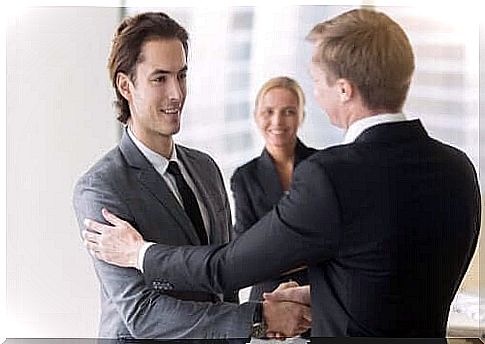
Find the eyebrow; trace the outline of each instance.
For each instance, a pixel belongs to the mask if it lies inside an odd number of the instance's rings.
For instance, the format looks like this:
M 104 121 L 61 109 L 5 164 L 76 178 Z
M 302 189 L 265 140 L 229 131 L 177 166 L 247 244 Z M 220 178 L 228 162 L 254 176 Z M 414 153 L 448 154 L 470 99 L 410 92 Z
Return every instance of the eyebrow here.
M 290 106 L 286 106 L 282 108 L 284 110 L 293 109 L 297 110 L 298 108 L 298 106 L 288 105 Z M 266 110 L 275 108 L 275 106 L 271 106 L 267 105 L 269 106 L 262 106 L 261 108 L 262 110 Z
M 151 73 L 150 73 L 151 75 L 160 74 L 169 74 L 173 73 L 173 72 L 161 69 L 156 69 Z M 183 68 L 176 72 L 178 73 L 182 72 L 186 72 L 188 70 L 188 66 L 186 64 Z

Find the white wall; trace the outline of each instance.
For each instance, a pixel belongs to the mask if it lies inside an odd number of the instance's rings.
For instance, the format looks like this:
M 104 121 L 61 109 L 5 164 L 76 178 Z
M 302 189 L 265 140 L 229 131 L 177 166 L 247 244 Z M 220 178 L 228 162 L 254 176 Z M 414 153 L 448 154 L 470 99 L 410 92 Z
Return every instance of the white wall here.
M 96 337 L 99 309 L 98 284 L 89 258 L 82 245 L 73 212 L 71 199 L 73 186 L 79 175 L 118 141 L 118 126 L 111 103 L 113 99 L 106 68 L 107 57 L 112 36 L 120 17 L 118 8 L 72 7 L 44 7 L 25 10 L 10 18 L 7 27 L 7 153 L 7 269 L 7 312 L 6 337 Z

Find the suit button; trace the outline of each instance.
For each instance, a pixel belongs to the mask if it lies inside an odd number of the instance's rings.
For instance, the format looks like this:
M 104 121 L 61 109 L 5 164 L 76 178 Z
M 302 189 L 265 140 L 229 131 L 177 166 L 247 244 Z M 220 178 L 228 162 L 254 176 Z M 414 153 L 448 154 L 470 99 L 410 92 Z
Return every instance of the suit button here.
M 172 290 L 174 289 L 174 287 L 171 283 L 167 281 L 163 281 L 160 285 L 160 288 L 165 291 Z
M 157 280 L 154 280 L 152 283 L 152 287 L 156 290 L 160 290 L 161 288 L 161 282 Z

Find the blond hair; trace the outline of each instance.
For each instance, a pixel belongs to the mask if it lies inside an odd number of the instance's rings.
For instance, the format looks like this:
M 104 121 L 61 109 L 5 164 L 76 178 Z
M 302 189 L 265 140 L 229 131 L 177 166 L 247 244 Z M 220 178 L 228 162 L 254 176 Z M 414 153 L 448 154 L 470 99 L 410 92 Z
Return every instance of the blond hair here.
M 366 106 L 371 110 L 383 110 L 391 112 L 401 112 L 408 91 L 415 65 L 413 52 L 409 41 L 403 29 L 394 21 L 385 14 L 367 9 L 357 9 L 342 14 L 334 18 L 316 25 L 308 34 L 307 39 L 316 44 L 316 52 L 313 57 L 313 62 L 318 64 L 321 69 L 327 73 L 327 82 L 332 86 L 337 79 L 342 78 L 346 79 L 356 86 Z

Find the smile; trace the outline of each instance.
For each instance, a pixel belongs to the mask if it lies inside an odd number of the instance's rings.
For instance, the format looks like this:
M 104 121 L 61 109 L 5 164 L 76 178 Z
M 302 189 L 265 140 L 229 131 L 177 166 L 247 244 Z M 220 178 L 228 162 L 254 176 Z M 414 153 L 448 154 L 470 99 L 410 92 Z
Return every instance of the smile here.
M 161 109 L 161 113 L 162 112 L 165 114 L 170 115 L 174 115 L 179 113 L 180 111 L 180 109 L 176 108 L 172 108 L 170 109 Z
M 275 129 L 273 130 L 269 130 L 269 133 L 276 135 L 280 135 L 285 133 L 285 130 L 279 129 Z

